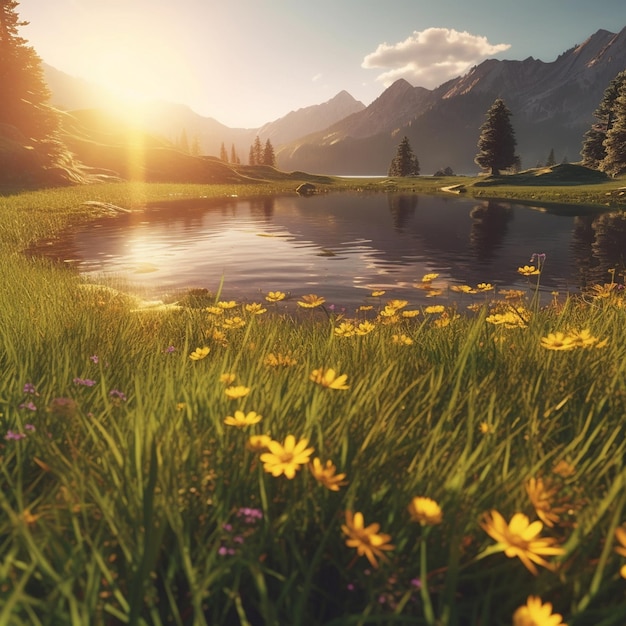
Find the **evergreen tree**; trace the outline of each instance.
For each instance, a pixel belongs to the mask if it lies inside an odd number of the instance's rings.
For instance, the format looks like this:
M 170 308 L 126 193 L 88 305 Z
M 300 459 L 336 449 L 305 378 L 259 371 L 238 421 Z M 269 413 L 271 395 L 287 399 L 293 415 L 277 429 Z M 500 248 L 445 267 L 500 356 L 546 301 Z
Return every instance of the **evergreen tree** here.
M 228 154 L 225 147 L 225 145 L 222 141 L 220 149 L 220 160 L 224 161 L 224 162 L 228 163 Z
M 268 165 L 274 167 L 276 166 L 276 161 L 274 149 L 271 143 L 269 137 L 266 141 L 265 146 L 263 153 L 263 159 L 262 161 L 264 165 Z
M 190 150 L 192 155 L 195 156 L 200 156 L 201 152 L 200 142 L 197 136 L 194 136 L 194 138 L 192 142 Z
M 590 168 L 599 169 L 601 163 L 606 155 L 606 150 L 604 145 L 604 141 L 613 124 L 615 115 L 614 110 L 615 104 L 618 97 L 620 88 L 626 81 L 626 69 L 618 74 L 609 84 L 604 92 L 602 100 L 594 112 L 594 116 L 597 120 L 585 134 L 581 152 L 582 160 L 582 164 Z
M 514 131 L 510 120 L 511 112 L 506 106 L 503 100 L 498 98 L 494 102 L 487 113 L 487 119 L 480 129 L 481 133 L 478 143 L 479 153 L 475 156 L 475 161 L 481 168 L 490 170 L 493 176 L 499 175 L 500 171 L 510 168 L 515 165 L 516 158 L 515 151 L 516 141 Z
M 263 148 L 259 136 L 256 136 L 253 145 L 254 157 L 255 165 L 259 165 L 263 164 Z
M 546 161 L 546 167 L 551 167 L 555 165 L 556 163 L 554 149 L 552 148 Z
M 241 162 L 240 161 L 237 155 L 235 147 L 233 142 L 233 144 L 231 144 L 231 153 L 230 162 L 234 164 L 238 164 Z
M 249 165 L 256 165 L 256 157 L 254 148 L 254 144 L 250 146 L 249 155 Z
M 396 155 L 392 160 L 389 168 L 388 175 L 394 177 L 419 176 L 420 168 L 419 162 L 410 145 L 408 138 L 405 136 L 400 143 L 397 149 Z
M 19 36 L 18 29 L 29 23 L 19 20 L 17 12 L 18 2 L 13 0 L 0 0 L 0 135 L 7 138 L 0 152 L 0 180 L 14 180 L 25 174 L 40 181 L 44 171 L 54 167 L 61 167 L 68 158 L 64 147 L 59 139 L 59 113 L 49 105 L 50 93 L 43 77 L 41 60 L 32 47 L 28 46 L 26 40 Z
M 608 131 L 604 142 L 605 156 L 600 165 L 601 170 L 613 176 L 626 172 L 626 81 L 620 88 L 613 110 L 614 118 Z

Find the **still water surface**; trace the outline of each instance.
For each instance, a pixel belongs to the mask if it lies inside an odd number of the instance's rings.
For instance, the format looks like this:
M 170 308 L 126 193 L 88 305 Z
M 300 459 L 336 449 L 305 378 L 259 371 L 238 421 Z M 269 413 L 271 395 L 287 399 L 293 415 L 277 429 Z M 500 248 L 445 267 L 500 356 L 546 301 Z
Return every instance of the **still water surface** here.
M 528 280 L 517 273 L 518 266 L 528 264 L 532 253 L 547 254 L 541 288 L 548 299 L 551 291 L 575 292 L 589 283 L 609 281 L 608 268 L 623 267 L 626 252 L 626 219 L 620 213 L 597 214 L 584 209 L 543 210 L 509 203 L 476 200 L 454 196 L 341 193 L 307 197 L 287 196 L 249 200 L 236 198 L 180 200 L 149 205 L 144 211 L 100 219 L 66 235 L 45 253 L 61 259 L 94 278 L 116 276 L 153 295 L 171 293 L 190 288 L 205 288 L 214 293 L 223 281 L 222 297 L 252 301 L 269 291 L 280 290 L 299 296 L 310 292 L 325 296 L 327 303 L 350 308 L 364 303 L 372 290 L 386 289 L 386 296 L 404 298 L 415 304 L 433 303 L 417 286 L 425 273 L 439 273 L 434 285 L 445 289 L 439 300 L 459 296 L 445 291 L 450 285 L 490 282 L 501 288 L 528 288 Z

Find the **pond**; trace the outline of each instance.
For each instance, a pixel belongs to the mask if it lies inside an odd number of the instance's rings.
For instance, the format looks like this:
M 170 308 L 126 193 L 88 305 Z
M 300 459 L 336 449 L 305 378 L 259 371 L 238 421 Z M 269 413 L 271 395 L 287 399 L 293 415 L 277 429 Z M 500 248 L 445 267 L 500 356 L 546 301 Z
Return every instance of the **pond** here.
M 222 286 L 221 297 L 246 301 L 258 300 L 269 291 L 279 290 L 298 296 L 312 292 L 325 297 L 328 304 L 350 309 L 365 303 L 373 290 L 386 290 L 385 297 L 406 299 L 413 304 L 432 303 L 420 280 L 427 272 L 440 274 L 432 285 L 444 291 L 437 301 L 459 298 L 447 289 L 453 285 L 489 282 L 500 288 L 528 289 L 529 281 L 517 273 L 518 267 L 529 263 L 532 254 L 547 255 L 540 286 L 546 300 L 552 291 L 575 293 L 589 284 L 609 282 L 608 269 L 623 268 L 626 255 L 626 217 L 620 213 L 606 213 L 569 207 L 538 208 L 505 202 L 481 201 L 460 196 L 340 193 L 308 196 L 281 196 L 258 199 L 210 199 L 176 200 L 151 204 L 142 211 L 99 219 L 65 234 L 52 245 L 44 246 L 45 255 L 61 260 L 96 280 L 113 276 L 155 298 L 193 288 L 204 288 L 214 293 Z

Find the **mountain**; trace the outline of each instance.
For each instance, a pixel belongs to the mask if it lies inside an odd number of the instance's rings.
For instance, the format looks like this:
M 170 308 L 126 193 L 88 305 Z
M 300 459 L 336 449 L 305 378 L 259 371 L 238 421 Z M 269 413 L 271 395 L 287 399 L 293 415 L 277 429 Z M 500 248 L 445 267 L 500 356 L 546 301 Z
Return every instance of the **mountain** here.
M 396 81 L 369 106 L 324 130 L 284 145 L 277 152 L 279 167 L 337 174 L 385 174 L 401 137 L 407 136 L 420 162 L 422 173 L 427 174 L 449 165 L 456 173 L 475 173 L 478 169 L 473 160 L 480 131 L 486 112 L 496 98 L 501 97 L 510 109 L 523 167 L 532 167 L 545 160 L 553 148 L 558 160 L 578 161 L 584 134 L 594 120 L 593 113 L 610 81 L 626 67 L 626 28 L 616 34 L 601 29 L 584 42 L 561 54 L 555 61 L 548 63 L 530 57 L 522 61 L 486 60 L 463 76 L 449 81 L 433 90 L 412 86 L 405 80 Z
M 355 112 L 365 108 L 364 104 L 356 100 L 344 90 L 327 102 L 302 108 L 286 115 L 257 129 L 229 128 L 213 118 L 197 114 L 187 105 L 161 101 L 150 101 L 141 107 L 140 117 L 134 116 L 137 123 L 148 132 L 162 135 L 175 144 L 184 132 L 189 142 L 197 140 L 203 154 L 218 156 L 223 142 L 229 155 L 233 144 L 242 162 L 247 162 L 250 147 L 257 134 L 264 143 L 268 137 L 275 146 L 321 130 Z M 119 115 L 121 111 L 130 112 L 132 106 L 106 89 L 82 79 L 71 76 L 43 62 L 44 77 L 51 92 L 51 104 L 65 111 L 102 109 L 107 113 Z

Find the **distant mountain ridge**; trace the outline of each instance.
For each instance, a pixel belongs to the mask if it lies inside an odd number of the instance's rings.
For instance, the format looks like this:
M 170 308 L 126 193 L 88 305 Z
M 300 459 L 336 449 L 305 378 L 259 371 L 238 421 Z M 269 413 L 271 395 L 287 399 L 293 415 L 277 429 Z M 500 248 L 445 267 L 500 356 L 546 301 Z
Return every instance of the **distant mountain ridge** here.
M 553 62 L 544 62 L 530 57 L 522 61 L 489 59 L 472 68 L 464 75 L 448 81 L 433 90 L 413 86 L 404 79 L 397 80 L 367 107 L 343 90 L 329 101 L 294 111 L 257 129 L 234 129 L 221 124 L 215 119 L 198 115 L 185 105 L 156 102 L 145 111 L 142 122 L 148 131 L 161 134 L 173 142 L 184 129 L 190 140 L 197 137 L 204 154 L 218 155 L 222 142 L 229 153 L 233 144 L 243 164 L 247 161 L 249 148 L 257 135 L 264 141 L 269 138 L 274 146 L 280 168 L 287 171 L 300 170 L 315 173 L 385 175 L 401 137 L 407 135 L 420 162 L 422 174 L 429 174 L 448 165 L 457 173 L 474 173 L 479 170 L 473 161 L 480 129 L 488 109 L 496 98 L 503 98 L 513 115 L 512 119 L 523 167 L 533 167 L 554 150 L 557 160 L 578 161 L 585 132 L 594 120 L 593 113 L 610 81 L 626 67 L 626 31 L 626 27 L 618 33 L 599 30 L 582 43 L 564 52 Z M 103 93 L 85 81 L 75 79 L 44 64 L 44 73 L 53 95 L 52 102 L 68 110 L 93 107 L 104 101 Z
M 554 149 L 558 160 L 578 161 L 584 134 L 594 120 L 593 115 L 610 81 L 626 67 L 626 27 L 616 34 L 601 29 L 583 42 L 560 55 L 555 61 L 548 63 L 530 57 L 522 61 L 489 59 L 474 67 L 463 76 L 451 80 L 432 90 L 412 86 L 403 79 L 398 80 L 365 109 L 316 134 L 281 147 L 278 154 L 280 167 L 340 174 L 385 174 L 401 136 L 407 135 L 420 161 L 422 173 L 430 173 L 449 165 L 457 173 L 475 173 L 478 169 L 473 160 L 481 126 L 487 110 L 496 98 L 502 97 L 511 111 L 523 167 L 533 167 Z

